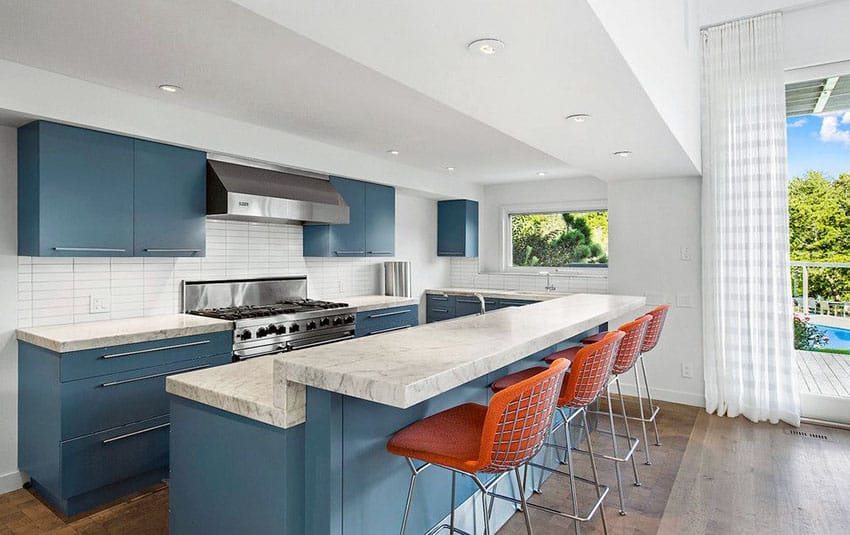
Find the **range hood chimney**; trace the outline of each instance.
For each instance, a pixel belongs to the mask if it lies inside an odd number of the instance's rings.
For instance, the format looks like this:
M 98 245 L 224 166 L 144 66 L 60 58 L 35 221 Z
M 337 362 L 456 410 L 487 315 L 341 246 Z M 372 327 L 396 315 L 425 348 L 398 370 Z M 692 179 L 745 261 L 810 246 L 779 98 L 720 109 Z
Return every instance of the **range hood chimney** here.
M 243 165 L 217 160 L 207 160 L 207 212 L 208 218 L 260 222 L 349 224 L 349 206 L 332 185 L 327 176 L 310 174 L 302 171 L 290 170 L 281 171 Z

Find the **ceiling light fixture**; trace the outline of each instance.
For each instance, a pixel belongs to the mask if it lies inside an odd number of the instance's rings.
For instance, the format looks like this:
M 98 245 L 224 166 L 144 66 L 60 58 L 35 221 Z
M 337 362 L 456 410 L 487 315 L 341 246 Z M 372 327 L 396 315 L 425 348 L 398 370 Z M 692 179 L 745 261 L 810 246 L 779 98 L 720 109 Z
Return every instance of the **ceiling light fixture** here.
M 632 151 L 626 150 L 622 150 L 624 151 L 618 151 L 613 153 L 614 156 L 617 156 L 623 158 L 628 158 L 632 155 Z
M 447 171 L 452 172 L 455 170 L 455 167 L 449 166 L 445 168 Z
M 170 84 L 163 84 L 158 86 L 159 89 L 165 92 L 172 93 L 176 93 L 180 91 L 182 91 L 182 87 L 176 85 Z
M 537 172 L 537 176 L 541 177 L 546 176 L 546 172 L 544 172 L 540 171 L 542 172 Z
M 480 39 L 470 42 L 467 47 L 470 52 L 477 53 L 487 56 L 492 56 L 496 54 L 505 47 L 505 43 L 495 38 L 483 38 L 485 39 Z
M 396 156 L 397 154 L 398 156 L 400 152 L 399 151 L 395 149 L 391 149 L 386 151 L 388 154 Z
M 588 114 L 571 114 L 566 117 L 566 119 L 571 120 L 577 123 L 581 123 L 585 122 L 592 117 Z

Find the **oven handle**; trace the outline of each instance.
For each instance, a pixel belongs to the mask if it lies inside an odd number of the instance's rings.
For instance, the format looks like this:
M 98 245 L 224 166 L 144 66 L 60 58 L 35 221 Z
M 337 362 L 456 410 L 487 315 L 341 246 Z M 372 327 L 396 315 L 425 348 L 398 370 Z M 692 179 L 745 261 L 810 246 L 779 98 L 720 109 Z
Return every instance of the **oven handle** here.
M 346 335 L 348 336 L 334 338 L 302 345 L 293 346 L 293 342 L 287 342 L 286 345 L 289 350 L 295 350 L 302 349 L 324 345 L 330 343 L 351 339 L 356 336 L 353 334 Z

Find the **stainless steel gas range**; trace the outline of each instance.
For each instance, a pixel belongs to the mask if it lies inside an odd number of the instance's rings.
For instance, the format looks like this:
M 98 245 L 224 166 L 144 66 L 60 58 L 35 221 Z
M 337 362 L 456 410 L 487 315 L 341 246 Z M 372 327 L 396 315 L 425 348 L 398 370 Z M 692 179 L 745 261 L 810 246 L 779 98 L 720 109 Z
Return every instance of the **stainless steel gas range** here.
M 235 361 L 275 353 L 294 350 L 353 338 L 355 333 L 356 309 L 347 304 L 307 299 L 307 277 L 264 278 L 266 279 L 183 282 L 183 309 L 186 313 L 233 321 L 234 325 L 233 355 Z

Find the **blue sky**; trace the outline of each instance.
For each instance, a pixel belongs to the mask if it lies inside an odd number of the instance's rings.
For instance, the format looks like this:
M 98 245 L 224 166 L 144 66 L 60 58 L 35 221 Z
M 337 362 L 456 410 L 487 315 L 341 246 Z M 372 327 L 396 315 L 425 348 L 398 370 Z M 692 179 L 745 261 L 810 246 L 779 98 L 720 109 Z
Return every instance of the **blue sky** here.
M 850 111 L 826 114 L 791 117 L 787 118 L 788 156 L 788 166 L 790 177 L 803 175 L 809 170 L 820 170 L 827 176 L 834 178 L 843 173 L 850 173 Z

